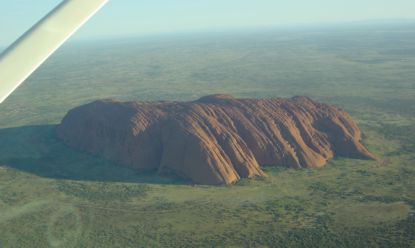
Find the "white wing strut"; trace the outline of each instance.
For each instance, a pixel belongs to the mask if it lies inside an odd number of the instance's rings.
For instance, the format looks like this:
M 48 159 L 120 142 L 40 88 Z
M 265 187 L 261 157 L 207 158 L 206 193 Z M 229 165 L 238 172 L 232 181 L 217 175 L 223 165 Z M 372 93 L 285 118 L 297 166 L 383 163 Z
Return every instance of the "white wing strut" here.
M 102 7 L 109 1 L 107 0 L 65 0 L 29 30 L 6 50 L 0 57 L 0 104 L 22 83 L 50 56 L 73 34 L 86 22 Z

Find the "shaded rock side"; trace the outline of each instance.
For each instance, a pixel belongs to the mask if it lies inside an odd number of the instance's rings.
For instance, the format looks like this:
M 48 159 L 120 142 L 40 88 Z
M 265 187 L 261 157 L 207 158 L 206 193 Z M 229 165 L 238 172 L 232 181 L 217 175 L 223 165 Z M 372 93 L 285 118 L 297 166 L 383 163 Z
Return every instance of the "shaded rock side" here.
M 69 146 L 92 154 L 101 156 L 125 166 L 143 170 L 156 170 L 160 173 L 172 173 L 201 184 L 231 184 L 242 178 L 249 178 L 265 176 L 260 166 L 284 166 L 296 168 L 315 167 L 323 167 L 333 156 L 343 156 L 352 158 L 375 159 L 361 143 L 361 131 L 347 113 L 333 106 L 316 102 L 306 97 L 259 99 L 237 99 L 227 95 L 211 95 L 189 102 L 121 102 L 110 100 L 100 100 L 76 108 L 68 112 L 57 129 L 58 136 Z

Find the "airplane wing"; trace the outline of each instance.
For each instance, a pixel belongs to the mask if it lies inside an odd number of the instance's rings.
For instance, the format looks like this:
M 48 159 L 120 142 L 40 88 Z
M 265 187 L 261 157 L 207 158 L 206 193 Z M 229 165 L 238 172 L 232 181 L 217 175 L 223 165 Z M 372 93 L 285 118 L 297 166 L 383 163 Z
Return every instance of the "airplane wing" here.
M 50 56 L 73 34 L 85 23 L 102 7 L 109 1 L 107 0 L 65 0 L 54 9 L 8 48 L 0 57 L 0 104 L 22 83 Z

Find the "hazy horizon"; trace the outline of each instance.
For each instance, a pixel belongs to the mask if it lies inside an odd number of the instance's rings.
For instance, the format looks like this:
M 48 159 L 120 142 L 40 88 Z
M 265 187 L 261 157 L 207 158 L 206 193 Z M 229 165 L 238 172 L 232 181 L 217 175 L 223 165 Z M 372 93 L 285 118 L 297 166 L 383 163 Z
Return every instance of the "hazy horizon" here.
M 213 0 L 195 1 L 185 0 L 171 1 L 159 0 L 148 2 L 128 0 L 109 1 L 109 3 L 89 23 L 76 34 L 73 40 L 90 39 L 109 37 L 142 36 L 175 33 L 202 31 L 282 27 L 288 27 L 310 25 L 330 25 L 341 23 L 350 23 L 366 21 L 415 20 L 415 2 L 407 0 L 399 0 L 392 2 L 384 0 L 378 1 L 370 0 L 362 2 L 356 0 L 346 1 L 336 1 L 318 0 L 313 2 L 301 0 L 290 2 L 263 0 L 253 2 L 246 0 L 229 0 L 225 1 Z M 0 2 L 0 23 L 13 23 L 13 25 L 0 25 L 0 47 L 8 46 L 61 1 L 59 0 L 44 0 L 35 4 L 28 0 L 20 0 L 18 1 L 6 1 Z
M 230 35 L 244 34 L 254 32 L 295 32 L 320 31 L 324 32 L 329 31 L 336 31 L 332 28 L 339 28 L 338 30 L 349 28 L 370 28 L 368 29 L 387 28 L 385 24 L 390 25 L 395 28 L 404 25 L 415 25 L 415 18 L 413 19 L 377 19 L 358 21 L 339 22 L 327 23 L 311 23 L 307 24 L 279 25 L 264 27 L 259 26 L 255 27 L 211 29 L 192 30 L 169 32 L 135 34 L 96 36 L 90 37 L 76 36 L 68 41 L 67 44 L 76 44 L 94 42 L 108 42 L 122 40 L 126 40 L 143 39 L 143 41 L 156 38 L 164 39 L 168 38 L 187 37 L 197 37 L 221 35 L 223 34 Z M 0 43 L 0 54 L 3 51 L 15 41 L 13 39 L 8 43 Z M 22 35 L 23 33 L 15 38 L 16 39 Z M 0 36 L 0 42 L 2 41 Z

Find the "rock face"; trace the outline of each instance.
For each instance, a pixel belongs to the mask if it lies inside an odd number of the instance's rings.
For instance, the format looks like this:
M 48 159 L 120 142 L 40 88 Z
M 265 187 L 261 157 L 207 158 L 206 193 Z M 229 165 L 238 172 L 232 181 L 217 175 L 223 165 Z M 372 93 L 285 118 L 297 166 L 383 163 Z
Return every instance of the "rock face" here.
M 265 176 L 260 166 L 285 166 L 297 168 L 324 166 L 328 160 L 336 156 L 367 159 L 375 159 L 360 142 L 361 132 L 348 114 L 337 108 L 326 104 L 318 103 L 306 97 L 259 99 L 236 99 L 228 95 L 211 95 L 189 102 L 121 102 L 110 100 L 96 101 L 69 111 L 57 129 L 58 136 L 67 144 L 77 149 L 101 156 L 125 166 L 145 170 L 156 170 L 160 173 L 172 173 L 190 179 L 196 183 L 217 185 L 222 184 L 232 184 L 240 179 Z

